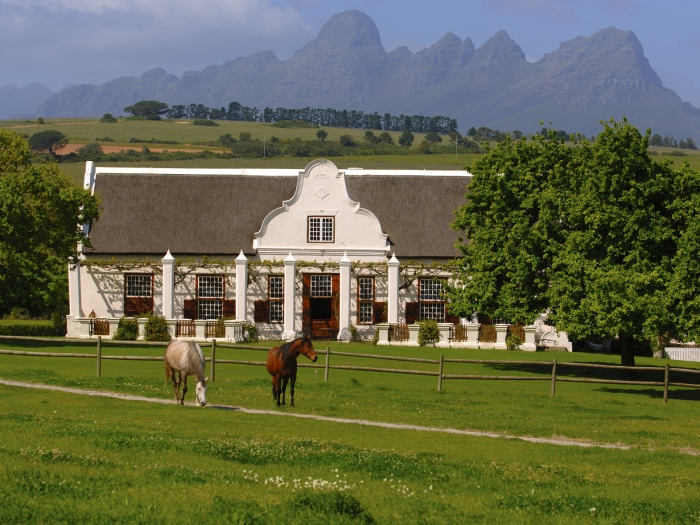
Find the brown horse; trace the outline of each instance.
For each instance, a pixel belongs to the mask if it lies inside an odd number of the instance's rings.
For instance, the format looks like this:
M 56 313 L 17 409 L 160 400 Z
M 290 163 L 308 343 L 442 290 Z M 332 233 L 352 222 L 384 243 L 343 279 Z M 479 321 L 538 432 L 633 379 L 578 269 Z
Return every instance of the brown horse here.
M 294 390 L 297 372 L 297 357 L 302 354 L 309 358 L 313 362 L 317 362 L 317 356 L 314 350 L 312 343 L 307 334 L 302 338 L 296 339 L 281 346 L 270 349 L 266 363 L 267 371 L 272 377 L 272 391 L 273 397 L 277 402 L 277 406 L 285 405 L 285 394 L 288 381 L 291 381 L 290 395 L 291 393 L 291 406 L 294 406 Z M 281 404 L 280 397 L 282 398 Z

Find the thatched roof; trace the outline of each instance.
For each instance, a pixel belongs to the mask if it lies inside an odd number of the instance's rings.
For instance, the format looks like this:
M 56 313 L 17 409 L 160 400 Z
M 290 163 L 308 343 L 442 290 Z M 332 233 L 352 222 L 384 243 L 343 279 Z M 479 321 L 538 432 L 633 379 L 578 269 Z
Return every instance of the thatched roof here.
M 97 173 L 94 192 L 102 198 L 102 215 L 93 225 L 89 234 L 94 250 L 85 252 L 103 256 L 118 255 L 163 255 L 168 249 L 179 256 L 194 255 L 234 255 L 242 251 L 252 255 L 254 233 L 258 231 L 266 215 L 294 195 L 298 178 L 288 173 L 273 175 L 187 174 L 178 169 L 179 173 Z M 450 227 L 456 209 L 463 204 L 469 177 L 441 176 L 346 174 L 346 184 L 350 197 L 375 214 L 392 243 L 397 256 L 407 258 L 447 258 L 458 254 L 454 246 L 458 236 Z

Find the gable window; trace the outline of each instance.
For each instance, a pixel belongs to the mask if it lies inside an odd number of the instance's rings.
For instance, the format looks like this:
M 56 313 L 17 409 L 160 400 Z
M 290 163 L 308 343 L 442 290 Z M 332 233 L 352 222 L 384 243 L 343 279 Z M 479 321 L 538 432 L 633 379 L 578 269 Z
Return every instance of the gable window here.
M 374 311 L 374 299 L 375 293 L 374 286 L 375 284 L 374 277 L 360 277 L 357 279 L 358 295 L 358 299 L 357 320 L 358 324 L 372 324 L 374 321 L 373 317 Z
M 223 310 L 224 288 L 223 276 L 197 276 L 197 318 L 203 320 L 223 318 Z
M 268 283 L 269 316 L 269 323 L 283 323 L 284 319 L 284 301 L 283 276 L 270 276 Z
M 153 311 L 153 274 L 125 274 L 125 290 L 124 315 L 128 317 L 134 317 L 140 314 Z
M 419 286 L 420 320 L 427 319 L 433 319 L 440 323 L 445 322 L 445 300 L 443 296 L 443 285 L 444 281 L 440 279 L 419 279 Z
M 313 243 L 330 243 L 334 242 L 334 217 L 308 217 L 308 242 Z

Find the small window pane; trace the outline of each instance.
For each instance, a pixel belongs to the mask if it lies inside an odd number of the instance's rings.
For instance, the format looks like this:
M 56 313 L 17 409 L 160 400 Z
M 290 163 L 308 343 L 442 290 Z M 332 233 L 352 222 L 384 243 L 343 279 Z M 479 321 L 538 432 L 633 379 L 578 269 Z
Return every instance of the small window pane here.
M 199 300 L 198 303 L 198 318 L 202 320 L 207 320 L 218 319 L 222 317 L 222 300 Z
M 370 300 L 374 299 L 374 292 L 373 288 L 374 280 L 373 278 L 358 278 L 359 295 L 359 299 L 364 300 Z
M 371 302 L 359 302 L 359 323 L 366 324 L 371 324 L 373 319 L 372 320 L 373 314 L 373 306 Z
M 283 282 L 283 277 L 279 276 L 269 277 L 269 299 L 284 299 Z
M 309 217 L 308 228 L 309 228 L 308 235 L 309 242 L 334 242 L 334 217 Z
M 283 301 L 270 301 L 269 310 L 269 321 L 272 323 L 279 323 L 283 322 Z
M 420 281 L 420 301 L 443 301 L 444 297 L 442 296 L 443 286 L 442 280 L 422 279 Z
M 223 277 L 219 276 L 198 276 L 198 298 L 223 298 Z
M 332 276 L 328 275 L 311 275 L 311 297 L 332 297 Z
M 126 275 L 126 293 L 127 297 L 152 297 L 152 275 Z
M 442 324 L 445 320 L 445 307 L 444 303 L 434 302 L 430 303 L 420 303 L 420 316 L 421 320 L 426 319 L 433 319 Z

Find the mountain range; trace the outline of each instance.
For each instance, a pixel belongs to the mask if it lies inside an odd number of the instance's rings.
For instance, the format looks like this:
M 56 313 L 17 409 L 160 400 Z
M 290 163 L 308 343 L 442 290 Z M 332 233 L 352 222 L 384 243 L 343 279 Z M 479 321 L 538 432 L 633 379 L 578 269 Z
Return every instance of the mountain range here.
M 541 129 L 540 120 L 555 128 L 597 134 L 601 128 L 598 120 L 625 116 L 642 130 L 650 127 L 657 133 L 700 139 L 700 110 L 681 100 L 675 92 L 665 87 L 645 56 L 641 43 L 633 32 L 607 27 L 590 36 L 573 38 L 534 63 L 528 62 L 520 46 L 501 30 L 477 49 L 469 37 L 464 40 L 450 32 L 430 47 L 414 54 L 404 46 L 388 53 L 381 43 L 379 30 L 369 16 L 356 9 L 333 15 L 315 38 L 283 62 L 268 50 L 176 77 L 162 69 L 149 70 L 140 77 L 121 77 L 101 85 L 77 85 L 50 96 L 38 107 L 38 114 L 47 117 L 99 116 L 106 112 L 121 116 L 125 107 L 148 98 L 174 104 L 200 103 L 210 107 L 222 107 L 233 100 L 252 107 L 316 107 L 424 115 L 442 115 L 458 119 L 462 132 L 471 126 L 531 132 Z

